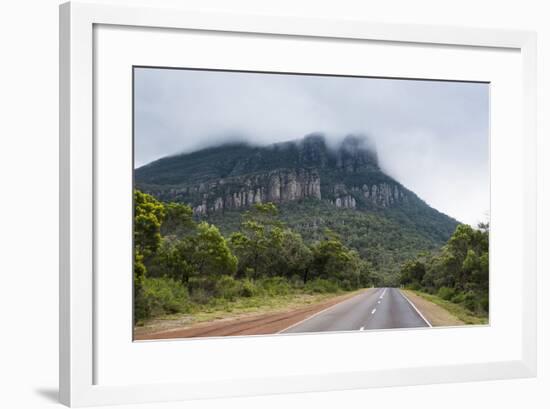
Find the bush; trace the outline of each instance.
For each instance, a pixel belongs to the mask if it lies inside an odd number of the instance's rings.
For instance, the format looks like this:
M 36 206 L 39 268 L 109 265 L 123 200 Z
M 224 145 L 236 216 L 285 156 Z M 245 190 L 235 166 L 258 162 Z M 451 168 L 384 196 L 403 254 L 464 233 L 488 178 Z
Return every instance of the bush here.
M 447 287 L 442 287 L 438 289 L 437 296 L 445 300 L 451 300 L 455 294 L 455 290 L 453 288 Z
M 239 293 L 242 297 L 249 298 L 254 296 L 258 294 L 259 293 L 258 289 L 254 283 L 249 279 L 243 279 L 245 280 L 241 280 L 241 284 Z
M 475 293 L 472 291 L 468 291 L 465 295 L 463 305 L 468 309 L 473 312 L 475 312 L 477 306 L 477 302 Z
M 340 289 L 337 283 L 324 279 L 318 279 L 320 278 L 307 282 L 304 288 L 306 292 L 311 293 L 331 293 L 338 292 Z
M 350 291 L 356 288 L 356 287 L 352 285 L 350 280 L 346 279 L 339 281 L 339 287 L 344 290 L 346 291 Z
M 480 301 L 480 305 L 483 311 L 487 313 L 489 312 L 489 298 L 488 294 L 484 294 L 481 298 Z
M 137 320 L 141 320 L 166 314 L 185 312 L 189 310 L 190 305 L 188 292 L 186 287 L 178 281 L 168 278 L 147 278 L 145 277 L 142 282 L 141 289 L 136 292 L 135 309 L 134 313 Z
M 292 289 L 288 280 L 282 277 L 273 277 L 264 279 L 259 282 L 260 285 L 267 295 L 272 296 L 286 295 L 290 294 Z
M 452 297 L 450 301 L 457 304 L 463 303 L 465 298 L 465 294 L 464 292 L 460 292 L 458 293 L 457 293 Z
M 212 292 L 202 287 L 197 286 L 196 285 L 191 292 L 191 297 L 192 301 L 198 304 L 204 305 L 208 304 L 212 301 L 213 297 L 212 296 Z
M 290 279 L 290 283 L 293 288 L 298 289 L 303 289 L 304 287 L 304 285 L 303 278 L 299 275 L 294 274 Z
M 226 300 L 233 301 L 237 297 L 238 297 L 241 291 L 241 286 L 239 282 L 232 277 L 227 275 L 223 275 L 215 284 L 215 295 L 222 298 Z
M 414 290 L 420 290 L 421 288 L 421 286 L 418 281 L 415 281 L 413 282 L 407 286 L 409 289 Z

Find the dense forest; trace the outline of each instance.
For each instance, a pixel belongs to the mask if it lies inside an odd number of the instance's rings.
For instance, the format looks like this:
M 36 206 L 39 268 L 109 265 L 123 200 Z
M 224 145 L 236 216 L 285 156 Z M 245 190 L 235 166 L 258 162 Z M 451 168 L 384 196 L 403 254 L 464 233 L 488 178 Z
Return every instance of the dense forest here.
M 482 316 L 487 316 L 489 309 L 489 224 L 479 223 L 477 230 L 467 225 L 459 225 L 446 244 L 437 253 L 424 253 L 404 264 L 401 269 L 400 280 L 401 284 L 412 289 L 434 294 L 443 299 L 463 306 L 475 314 Z
M 283 295 L 297 291 L 309 293 L 333 293 L 343 290 L 351 290 L 372 285 L 372 265 L 361 257 L 357 251 L 346 247 L 338 235 L 329 229 L 325 229 L 323 236 L 310 243 L 306 243 L 300 234 L 290 228 L 280 219 L 277 206 L 272 203 L 256 204 L 243 213 L 237 230 L 225 237 L 215 225 L 194 219 L 192 209 L 187 205 L 179 203 L 164 203 L 145 193 L 135 190 L 134 195 L 134 314 L 136 323 L 155 316 L 181 312 L 192 312 L 199 305 L 262 295 Z
M 360 256 L 373 266 L 372 281 L 375 286 L 399 286 L 399 265 L 415 257 L 422 251 L 437 251 L 449 238 L 457 224 L 453 224 L 446 234 L 430 224 L 436 224 L 431 214 L 413 210 L 413 204 L 407 209 L 414 217 L 407 216 L 403 209 L 407 204 L 390 208 L 372 208 L 365 210 L 337 208 L 329 202 L 311 198 L 307 198 L 300 201 L 277 204 L 279 218 L 287 227 L 300 234 L 304 241 L 309 244 L 322 240 L 327 229 L 338 235 L 345 246 L 357 250 Z M 240 227 L 242 216 L 240 211 L 226 211 L 211 214 L 201 219 L 217 226 L 223 234 L 228 236 Z M 417 227 L 422 224 L 422 229 Z

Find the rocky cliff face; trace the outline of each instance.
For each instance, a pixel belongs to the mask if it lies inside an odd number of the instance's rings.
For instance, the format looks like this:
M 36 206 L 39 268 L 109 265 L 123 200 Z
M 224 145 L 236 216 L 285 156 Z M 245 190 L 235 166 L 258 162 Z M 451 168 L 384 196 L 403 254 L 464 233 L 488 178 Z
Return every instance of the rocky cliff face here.
M 364 184 L 360 187 L 355 186 L 348 188 L 343 185 L 338 185 L 335 189 L 334 199 L 330 199 L 330 202 L 338 208 L 356 208 L 358 201 L 357 196 L 360 197 L 359 201 L 384 208 L 399 204 L 407 200 L 408 192 L 403 188 L 396 184 L 380 183 L 382 184 L 374 184 L 369 186 Z
M 236 210 L 248 207 L 253 204 L 266 202 L 283 203 L 311 197 L 321 199 L 320 177 L 316 170 L 306 169 L 282 169 L 269 172 L 266 174 L 248 175 L 241 177 L 234 177 L 220 180 L 210 184 L 206 187 L 202 185 L 190 187 L 179 191 L 173 196 L 168 195 L 167 200 L 190 201 L 195 214 L 202 215 L 215 211 Z M 192 197 L 200 198 L 200 204 L 193 202 Z
M 329 149 L 322 135 L 311 135 L 301 140 L 264 147 L 254 147 L 242 144 L 229 145 L 163 159 L 136 170 L 136 183 L 137 187 L 156 196 L 162 200 L 183 202 L 192 205 L 195 215 L 206 215 L 212 212 L 245 209 L 253 204 L 266 202 L 285 203 L 310 198 L 327 201 L 337 208 L 391 207 L 407 200 L 411 193 L 393 179 L 380 171 L 376 150 L 369 140 L 363 137 L 348 136 L 336 149 Z

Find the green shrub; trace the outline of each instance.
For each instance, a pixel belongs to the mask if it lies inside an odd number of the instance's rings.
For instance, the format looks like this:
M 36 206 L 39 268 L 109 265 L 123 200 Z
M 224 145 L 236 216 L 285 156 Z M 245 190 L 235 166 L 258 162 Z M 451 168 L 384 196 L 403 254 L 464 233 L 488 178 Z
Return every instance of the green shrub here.
M 168 278 L 150 278 L 144 277 L 141 288 L 136 294 L 135 307 L 134 313 L 137 320 L 141 320 L 166 314 L 185 312 L 190 308 L 188 291 L 186 287 L 178 281 Z
M 348 279 L 344 279 L 339 282 L 339 287 L 344 290 L 346 291 L 350 291 L 354 289 L 356 289 L 355 288 Z
M 289 281 L 283 277 L 272 277 L 266 278 L 258 282 L 267 295 L 271 296 L 275 296 L 286 295 L 290 294 L 292 290 Z
M 480 303 L 480 305 L 482 309 L 485 313 L 488 313 L 489 311 L 489 298 L 488 294 L 483 294 L 485 295 L 481 296 Z
M 451 300 L 455 294 L 455 290 L 453 288 L 447 287 L 442 287 L 438 289 L 437 296 L 445 300 Z
M 337 283 L 324 279 L 320 279 L 318 278 L 311 281 L 307 282 L 304 288 L 306 292 L 311 293 L 331 293 L 338 292 L 340 289 Z
M 237 297 L 238 297 L 241 291 L 241 286 L 239 282 L 232 277 L 227 275 L 224 275 L 217 280 L 215 284 L 215 296 L 220 297 L 226 300 L 233 301 Z
M 211 292 L 204 288 L 199 286 L 197 286 L 192 290 L 191 295 L 191 297 L 192 301 L 198 304 L 205 305 L 212 301 L 213 297 L 212 296 L 212 292 Z
M 194 297 L 195 293 L 200 292 L 202 288 L 202 290 L 207 290 L 207 292 L 213 292 L 215 288 L 215 281 L 208 281 L 202 278 L 192 277 L 187 283 L 187 287 L 192 298 Z
M 255 284 L 249 279 L 242 279 L 241 282 L 239 293 L 241 297 L 249 298 L 258 295 L 259 291 Z
M 421 286 L 418 281 L 414 281 L 407 286 L 407 287 L 412 290 L 420 290 L 421 288 Z
M 468 291 L 465 295 L 463 303 L 466 308 L 471 311 L 474 312 L 476 311 L 477 303 L 478 305 L 475 293 L 472 291 Z
M 294 274 L 290 279 L 290 283 L 293 288 L 298 289 L 303 289 L 304 287 L 304 285 L 303 278 L 299 275 Z
M 461 292 L 457 293 L 452 297 L 450 301 L 454 303 L 459 304 L 463 303 L 465 298 L 465 294 L 464 292 Z
M 245 277 L 249 278 L 253 278 L 256 275 L 254 269 L 250 267 L 246 267 L 245 270 Z

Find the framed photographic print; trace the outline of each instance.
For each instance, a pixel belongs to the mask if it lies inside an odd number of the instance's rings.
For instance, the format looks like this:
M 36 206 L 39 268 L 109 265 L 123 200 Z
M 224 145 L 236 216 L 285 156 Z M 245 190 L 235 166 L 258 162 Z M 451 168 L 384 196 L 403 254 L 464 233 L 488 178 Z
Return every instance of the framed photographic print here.
M 215 336 L 258 335 L 488 324 L 489 320 L 489 83 L 481 82 L 213 70 L 134 66 L 134 338 L 138 340 Z M 439 211 L 427 203 L 437 203 Z
M 60 6 L 61 161 L 60 396 L 69 406 L 176 400 L 535 376 L 536 372 L 535 34 L 528 32 L 206 13 L 150 8 L 71 3 Z

